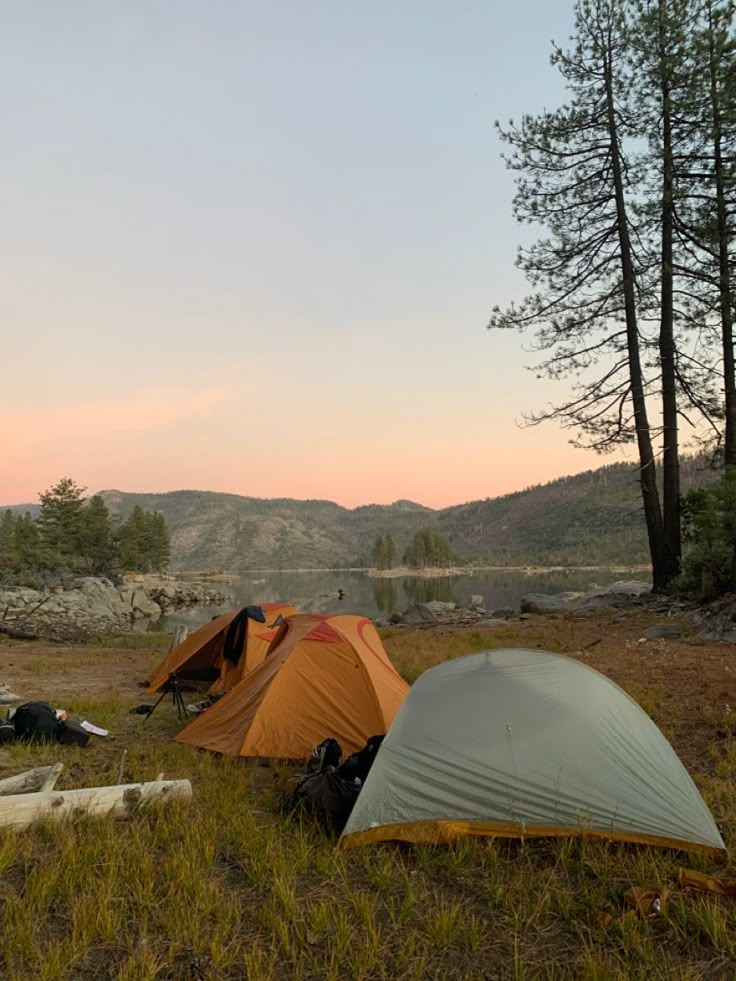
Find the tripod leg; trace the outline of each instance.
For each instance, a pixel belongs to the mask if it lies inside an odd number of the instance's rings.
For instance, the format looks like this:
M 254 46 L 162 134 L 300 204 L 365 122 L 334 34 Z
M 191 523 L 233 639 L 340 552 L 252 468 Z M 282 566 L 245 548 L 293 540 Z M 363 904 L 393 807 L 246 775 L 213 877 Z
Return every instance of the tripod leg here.
M 174 693 L 174 701 L 177 709 L 177 713 L 180 720 L 187 717 L 186 707 L 181 690 L 177 687 Z
M 164 698 L 167 693 L 165 689 L 160 695 L 156 702 L 154 704 L 150 711 L 144 719 L 144 723 L 147 721 Z

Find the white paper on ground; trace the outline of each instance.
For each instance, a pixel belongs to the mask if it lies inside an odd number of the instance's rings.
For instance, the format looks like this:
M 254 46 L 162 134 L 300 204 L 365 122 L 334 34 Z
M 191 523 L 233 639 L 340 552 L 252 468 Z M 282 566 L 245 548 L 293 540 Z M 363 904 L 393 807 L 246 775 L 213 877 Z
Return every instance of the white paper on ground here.
M 87 731 L 93 734 L 100 736 L 107 736 L 110 731 L 92 724 L 85 720 L 81 722 L 81 727 Z

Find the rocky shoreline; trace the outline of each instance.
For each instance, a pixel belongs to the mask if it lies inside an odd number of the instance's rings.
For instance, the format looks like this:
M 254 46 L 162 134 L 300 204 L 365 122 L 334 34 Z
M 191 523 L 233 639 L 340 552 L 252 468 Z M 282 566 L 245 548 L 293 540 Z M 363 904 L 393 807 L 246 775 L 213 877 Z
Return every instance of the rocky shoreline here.
M 648 639 L 680 636 L 683 630 L 677 621 L 685 620 L 693 624 L 702 639 L 736 643 L 736 597 L 730 597 L 705 607 L 694 602 L 653 594 L 649 583 L 631 580 L 617 582 L 587 593 L 531 594 L 522 595 L 519 610 L 509 608 L 485 610 L 482 596 L 473 596 L 467 608 L 449 602 L 435 601 L 415 604 L 402 612 L 374 621 L 381 627 L 475 626 L 487 629 L 504 626 L 509 620 L 527 619 L 537 615 L 569 617 L 573 619 L 590 619 L 602 616 L 625 617 L 630 611 L 639 610 L 673 618 L 671 623 L 656 622 L 644 630 L 642 636 Z
M 0 588 L 0 634 L 19 637 L 39 636 L 64 641 L 117 632 L 144 630 L 171 611 L 185 608 L 223 606 L 233 597 L 216 586 L 227 581 L 223 578 L 195 579 L 170 575 L 134 575 L 114 581 L 108 578 L 88 576 L 78 577 L 66 585 L 42 590 L 23 587 Z M 636 609 L 671 618 L 673 622 L 652 624 L 653 636 L 678 636 L 682 630 L 678 623 L 689 622 L 703 639 L 736 643 L 736 597 L 728 597 L 707 606 L 670 597 L 653 595 L 649 583 L 633 580 L 617 582 L 587 593 L 529 594 L 522 596 L 519 609 L 509 608 L 486 610 L 482 596 L 475 595 L 465 607 L 450 602 L 436 601 L 414 604 L 405 610 L 374 620 L 377 626 L 428 628 L 439 625 L 490 629 L 502 626 L 513 620 L 542 615 L 581 619 L 602 616 L 624 617 Z
M 88 576 L 77 577 L 65 587 L 58 586 L 42 590 L 23 587 L 0 588 L 0 632 L 13 636 L 39 635 L 59 639 L 74 639 L 91 635 L 145 628 L 171 610 L 196 606 L 218 606 L 228 602 L 229 594 L 206 583 L 180 579 L 169 575 L 135 575 L 114 581 L 108 578 Z

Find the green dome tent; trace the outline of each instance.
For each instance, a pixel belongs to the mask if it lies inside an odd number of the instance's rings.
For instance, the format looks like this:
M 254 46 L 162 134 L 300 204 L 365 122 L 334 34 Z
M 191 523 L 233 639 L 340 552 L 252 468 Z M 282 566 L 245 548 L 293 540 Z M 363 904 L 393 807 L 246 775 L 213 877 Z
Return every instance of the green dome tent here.
M 410 689 L 382 745 L 344 831 L 341 842 L 346 846 L 391 839 L 431 842 L 447 841 L 464 834 L 510 837 L 587 836 L 690 850 L 719 851 L 726 849 L 711 814 L 677 755 L 654 723 L 622 689 L 592 668 L 563 656 L 536 650 L 491 650 L 448 661 L 424 673 Z

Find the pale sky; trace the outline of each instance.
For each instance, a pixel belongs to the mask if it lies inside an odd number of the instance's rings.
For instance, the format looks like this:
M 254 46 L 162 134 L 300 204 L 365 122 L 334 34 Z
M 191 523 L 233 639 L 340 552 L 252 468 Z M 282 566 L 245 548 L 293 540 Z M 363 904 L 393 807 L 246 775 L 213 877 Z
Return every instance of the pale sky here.
M 372 0 L 104 0 L 0 0 L 0 120 L 1 171 L 0 298 L 3 362 L 0 408 L 4 424 L 0 503 L 28 501 L 66 474 L 88 488 L 156 492 L 191 487 L 265 497 L 327 498 L 349 506 L 408 498 L 436 507 L 494 495 L 600 464 L 600 458 L 568 446 L 568 435 L 555 427 L 518 428 L 521 412 L 562 396 L 559 385 L 536 381 L 518 337 L 485 330 L 492 305 L 523 295 L 524 281 L 512 264 L 520 234 L 511 215 L 512 183 L 492 123 L 559 103 L 563 90 L 548 60 L 551 38 L 564 41 L 572 24 L 572 0 Z

